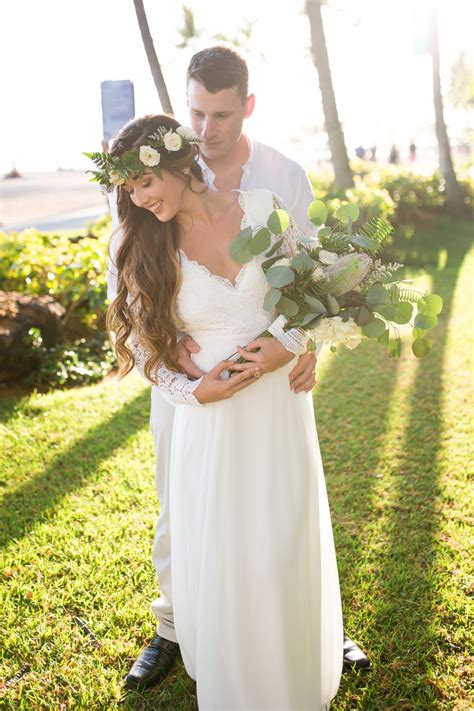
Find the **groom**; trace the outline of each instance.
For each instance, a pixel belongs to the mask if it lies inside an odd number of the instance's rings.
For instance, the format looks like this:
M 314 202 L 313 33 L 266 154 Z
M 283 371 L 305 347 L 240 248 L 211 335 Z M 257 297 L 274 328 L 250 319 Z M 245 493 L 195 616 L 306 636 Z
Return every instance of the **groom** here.
M 245 61 L 235 52 L 225 47 L 212 47 L 199 52 L 192 57 L 187 74 L 188 103 L 192 128 L 202 138 L 200 163 L 205 181 L 212 190 L 225 191 L 233 189 L 266 188 L 279 195 L 298 224 L 310 238 L 316 231 L 306 216 L 306 208 L 313 199 L 312 188 L 302 167 L 272 148 L 252 140 L 242 133 L 243 121 L 253 113 L 256 96 L 248 94 L 248 71 Z M 145 688 L 157 684 L 168 672 L 178 652 L 172 610 L 168 472 L 174 407 L 166 403 L 156 388 L 152 388 L 151 423 L 156 453 L 156 482 L 161 508 L 156 530 L 153 557 L 160 583 L 160 597 L 152 603 L 152 610 L 159 623 L 159 632 L 139 656 L 126 678 L 127 686 Z M 300 357 L 290 376 L 290 386 L 295 392 L 308 391 L 314 386 L 315 354 L 309 353 Z M 200 347 L 189 336 L 179 342 L 178 362 L 183 370 L 194 378 L 203 375 L 190 358 Z M 350 639 L 344 641 L 345 665 L 360 668 L 369 667 L 369 660 Z M 108 295 L 112 299 L 115 292 L 114 275 L 110 273 Z

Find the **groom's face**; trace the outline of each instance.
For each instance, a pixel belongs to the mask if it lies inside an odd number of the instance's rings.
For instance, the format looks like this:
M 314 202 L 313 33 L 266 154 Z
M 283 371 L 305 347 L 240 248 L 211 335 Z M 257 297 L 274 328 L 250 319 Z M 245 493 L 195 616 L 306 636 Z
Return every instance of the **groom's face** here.
M 227 88 L 214 93 L 210 92 L 196 79 L 191 79 L 188 84 L 188 103 L 192 128 L 203 140 L 199 147 L 205 159 L 212 160 L 224 158 L 231 153 L 242 134 L 243 121 L 253 112 L 254 98 L 251 94 L 243 103 L 237 87 Z

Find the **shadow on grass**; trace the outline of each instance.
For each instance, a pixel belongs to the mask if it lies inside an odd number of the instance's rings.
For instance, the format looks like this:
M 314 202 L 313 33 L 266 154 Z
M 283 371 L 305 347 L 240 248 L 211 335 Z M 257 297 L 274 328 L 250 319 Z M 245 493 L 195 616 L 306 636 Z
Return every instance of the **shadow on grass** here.
M 145 390 L 106 421 L 90 430 L 71 447 L 60 453 L 43 473 L 26 482 L 17 489 L 5 495 L 0 505 L 0 545 L 3 546 L 28 534 L 35 525 L 48 519 L 60 503 L 64 496 L 78 489 L 95 476 L 102 461 L 108 459 L 114 451 L 124 447 L 130 437 L 147 423 L 149 408 L 149 391 Z
M 375 676 L 360 707 L 369 710 L 380 707 L 383 698 L 387 709 L 425 709 L 436 708 L 440 702 L 437 687 L 429 675 L 439 643 L 431 628 L 439 581 L 436 566 L 437 531 L 439 523 L 439 469 L 438 456 L 442 435 L 442 400 L 444 381 L 443 365 L 454 293 L 466 251 L 453 251 L 448 259 L 447 270 L 433 274 L 432 290 L 442 295 L 444 300 L 444 310 L 435 334 L 435 347 L 426 361 L 419 363 L 413 386 L 409 418 L 407 424 L 402 458 L 392 476 L 396 478 L 394 495 L 388 503 L 388 523 L 385 529 L 385 547 L 379 554 L 380 569 L 377 574 L 378 602 L 368 633 L 376 643 Z
M 362 562 L 368 542 L 367 528 L 373 516 L 373 490 L 384 462 L 384 448 L 392 396 L 396 386 L 399 361 L 389 359 L 385 350 L 379 344 L 365 342 L 356 356 L 350 352 L 342 350 L 334 359 L 320 386 L 316 388 L 316 411 L 319 435 L 334 533 L 344 611 L 345 628 L 348 634 L 363 644 L 368 642 L 358 616 L 360 605 L 359 581 L 364 575 Z M 339 389 L 340 373 L 344 373 L 344 390 Z

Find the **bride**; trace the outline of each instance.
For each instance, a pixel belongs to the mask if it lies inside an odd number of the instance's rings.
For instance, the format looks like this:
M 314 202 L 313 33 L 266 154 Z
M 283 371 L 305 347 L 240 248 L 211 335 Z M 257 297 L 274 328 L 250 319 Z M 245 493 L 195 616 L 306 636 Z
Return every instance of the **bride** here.
M 200 711 L 310 711 L 327 708 L 337 691 L 342 670 L 343 634 L 338 577 L 328 504 L 310 394 L 293 394 L 288 383 L 291 359 L 306 349 L 306 337 L 296 329 L 285 333 L 262 304 L 268 287 L 257 257 L 242 267 L 229 256 L 229 242 L 246 226 L 263 225 L 271 211 L 282 206 L 278 197 L 267 191 L 217 193 L 206 189 L 196 160 L 199 150 L 193 135 L 168 116 L 150 116 L 130 122 L 119 135 L 109 155 L 95 154 L 97 180 L 109 188 L 115 185 L 122 233 L 114 258 L 119 290 L 108 311 L 108 328 L 113 331 L 121 376 L 135 366 L 176 406 L 171 453 L 171 503 L 172 579 L 176 632 L 184 664 L 196 684 Z M 174 352 L 181 331 L 190 334 L 202 348 L 193 358 L 206 375 L 194 381 L 179 372 Z M 227 357 L 238 349 L 248 362 L 239 364 Z M 286 237 L 295 238 L 298 232 L 292 222 Z M 257 338 L 269 326 L 274 337 Z

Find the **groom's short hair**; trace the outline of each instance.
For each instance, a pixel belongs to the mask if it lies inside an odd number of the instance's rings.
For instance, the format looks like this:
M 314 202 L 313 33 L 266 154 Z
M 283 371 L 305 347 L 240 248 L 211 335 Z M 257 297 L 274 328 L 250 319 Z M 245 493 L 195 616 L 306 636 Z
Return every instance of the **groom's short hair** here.
M 243 104 L 248 97 L 248 68 L 246 62 L 236 51 L 224 46 L 214 46 L 200 51 L 193 55 L 188 66 L 187 77 L 188 84 L 191 79 L 199 81 L 207 91 L 214 93 L 227 88 L 237 87 Z

